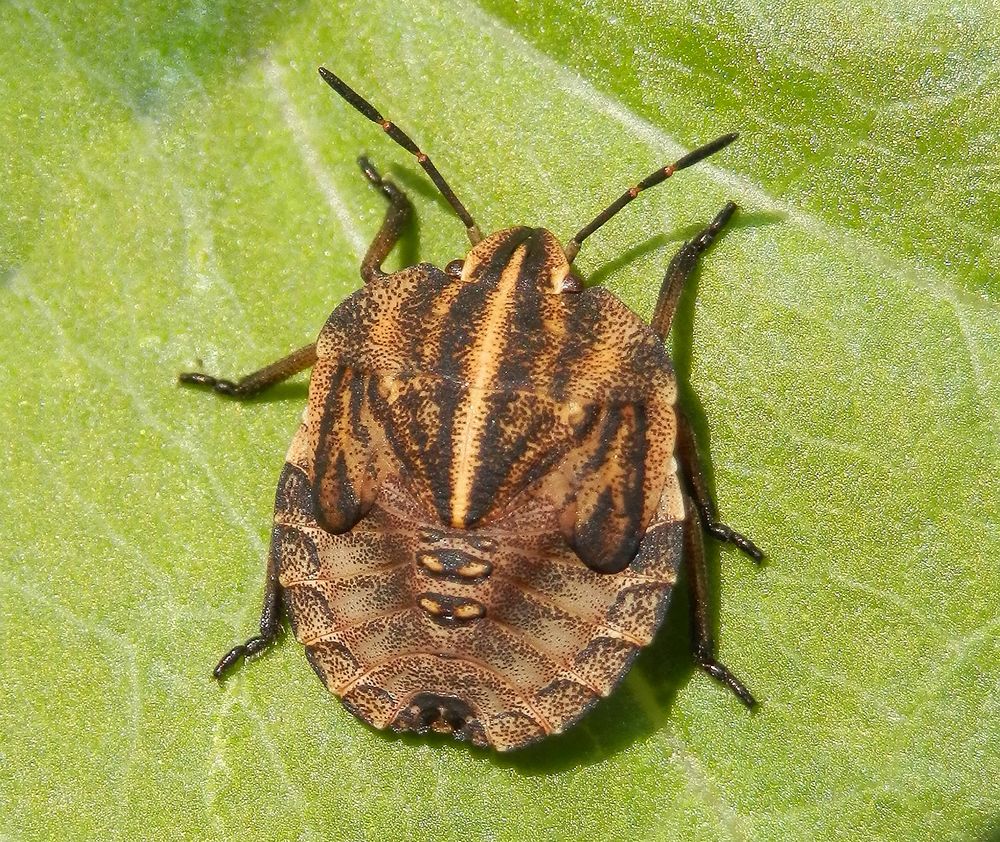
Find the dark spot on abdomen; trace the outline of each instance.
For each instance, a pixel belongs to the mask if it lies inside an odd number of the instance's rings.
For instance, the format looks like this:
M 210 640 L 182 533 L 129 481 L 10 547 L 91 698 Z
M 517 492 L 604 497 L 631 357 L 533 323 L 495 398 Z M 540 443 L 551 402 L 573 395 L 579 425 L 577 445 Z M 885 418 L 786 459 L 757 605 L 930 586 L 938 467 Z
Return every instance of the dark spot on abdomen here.
M 477 600 L 464 597 L 459 597 L 431 592 L 423 592 L 416 597 L 417 605 L 436 622 L 446 625 L 465 624 L 484 617 L 486 613 L 486 606 Z
M 481 581 L 490 575 L 493 568 L 492 563 L 455 549 L 442 549 L 440 550 L 421 550 L 416 553 L 416 562 L 423 571 L 436 578 L 472 583 Z

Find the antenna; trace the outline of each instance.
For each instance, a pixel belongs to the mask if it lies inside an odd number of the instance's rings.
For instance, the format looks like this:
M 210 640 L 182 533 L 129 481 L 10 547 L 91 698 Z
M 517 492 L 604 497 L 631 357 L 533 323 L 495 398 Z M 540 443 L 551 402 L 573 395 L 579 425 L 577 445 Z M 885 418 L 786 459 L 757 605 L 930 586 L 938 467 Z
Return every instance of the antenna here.
M 482 240 L 482 235 L 472 217 L 434 165 L 430 158 L 395 124 L 385 119 L 376 108 L 325 67 L 319 67 L 319 74 L 328 85 L 353 107 L 369 120 L 380 125 L 384 132 L 393 140 L 416 157 L 417 161 L 425 171 L 465 225 L 470 240 L 474 246 Z
M 693 165 L 726 147 L 738 138 L 738 133 L 731 133 L 722 136 L 702 146 L 683 156 L 674 163 L 656 170 L 636 185 L 630 188 L 573 237 L 567 245 L 565 252 L 570 264 L 574 260 L 584 240 L 607 222 L 635 198 L 639 193 L 664 181 L 678 171 Z

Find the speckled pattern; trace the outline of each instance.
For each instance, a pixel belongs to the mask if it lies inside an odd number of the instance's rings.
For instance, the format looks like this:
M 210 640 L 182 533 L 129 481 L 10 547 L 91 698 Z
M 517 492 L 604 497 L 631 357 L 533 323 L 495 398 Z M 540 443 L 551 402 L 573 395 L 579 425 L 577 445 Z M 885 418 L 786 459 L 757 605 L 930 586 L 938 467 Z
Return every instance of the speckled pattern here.
M 538 229 L 514 228 L 492 235 L 472 250 L 458 279 L 424 264 L 370 282 L 334 311 L 319 338 L 307 409 L 290 449 L 278 490 L 271 553 L 293 629 L 321 680 L 360 718 L 378 728 L 442 732 L 499 750 L 516 749 L 569 727 L 619 683 L 640 648 L 649 643 L 664 615 L 681 556 L 684 505 L 673 455 L 676 436 L 675 387 L 669 361 L 656 335 L 610 293 L 600 289 L 580 291 L 554 236 Z

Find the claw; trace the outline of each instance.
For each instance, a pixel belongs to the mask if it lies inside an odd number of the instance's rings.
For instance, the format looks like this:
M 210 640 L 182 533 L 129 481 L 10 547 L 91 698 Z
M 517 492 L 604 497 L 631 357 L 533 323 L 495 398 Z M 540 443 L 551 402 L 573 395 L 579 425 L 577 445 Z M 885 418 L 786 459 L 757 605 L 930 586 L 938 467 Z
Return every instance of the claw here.
M 706 524 L 706 530 L 718 540 L 732 544 L 752 558 L 757 565 L 761 564 L 764 558 L 764 554 L 754 543 L 751 539 L 737 532 L 724 523 L 713 521 Z

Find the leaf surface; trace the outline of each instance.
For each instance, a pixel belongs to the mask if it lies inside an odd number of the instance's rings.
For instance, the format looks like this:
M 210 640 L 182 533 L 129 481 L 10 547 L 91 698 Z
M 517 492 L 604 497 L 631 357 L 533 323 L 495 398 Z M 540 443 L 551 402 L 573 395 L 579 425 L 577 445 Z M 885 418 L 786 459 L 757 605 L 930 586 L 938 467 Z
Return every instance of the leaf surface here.
M 998 430 L 1000 411 L 999 22 L 991 3 L 774 3 L 571 3 L 566 0 L 299 2 L 13 2 L 0 9 L 5 58 L 0 76 L 0 421 L 7 445 L 0 451 L 0 836 L 7 838 L 418 839 L 987 839 L 1000 827 Z M 692 668 L 683 596 L 620 690 L 574 730 L 518 755 L 497 757 L 447 743 L 370 732 L 325 693 L 291 637 L 219 687 L 208 676 L 219 654 L 254 631 L 275 482 L 306 391 L 300 380 L 244 406 L 175 387 L 181 369 L 241 375 L 310 341 L 336 303 L 359 284 L 357 265 L 385 210 L 353 162 L 364 151 L 414 196 L 419 220 L 392 260 L 443 264 L 466 251 L 462 229 L 409 157 L 331 93 L 314 70 L 327 64 L 423 144 L 484 229 L 541 224 L 566 239 L 630 184 L 696 145 L 735 128 L 742 141 L 638 200 L 585 244 L 577 263 L 648 319 L 669 256 L 731 197 L 742 212 L 707 256 L 672 337 L 685 399 L 709 448 L 722 516 L 766 548 L 771 564 L 758 572 L 727 548 L 712 554 L 721 657 L 765 702 L 754 715 Z

